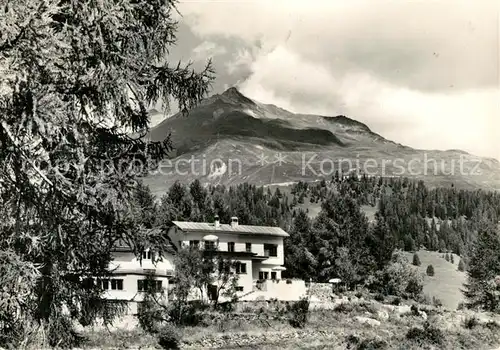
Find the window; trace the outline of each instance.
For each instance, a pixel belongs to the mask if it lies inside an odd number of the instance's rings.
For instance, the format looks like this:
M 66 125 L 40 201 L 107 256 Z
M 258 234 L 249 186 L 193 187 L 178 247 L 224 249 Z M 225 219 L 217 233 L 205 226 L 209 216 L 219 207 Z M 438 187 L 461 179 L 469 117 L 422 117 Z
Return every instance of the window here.
M 104 279 L 97 282 L 100 283 L 100 287 L 104 290 L 108 290 L 109 288 L 109 281 L 108 279 Z
M 199 240 L 191 240 L 193 241 L 189 241 L 189 244 L 191 248 L 198 248 L 199 246 Z
M 250 243 L 246 243 L 246 252 L 252 252 L 252 244 Z
M 237 286 L 236 289 L 236 291 L 242 292 L 244 289 L 244 287 L 242 286 Z
M 247 273 L 246 264 L 247 263 L 237 263 L 236 266 L 236 273 L 239 274 L 245 274 Z
M 260 271 L 259 274 L 259 279 L 262 280 L 267 280 L 269 277 L 269 273 L 264 271 Z
M 224 273 L 231 274 L 231 264 L 230 264 L 227 262 L 223 261 L 219 261 L 218 266 L 218 273 Z
M 271 278 L 272 280 L 276 280 L 277 278 L 277 273 L 275 272 L 271 272 Z
M 266 256 L 273 257 L 277 257 L 277 245 L 273 244 L 264 244 L 264 255 Z
M 123 279 L 103 279 L 97 281 L 98 285 L 99 286 L 104 290 L 123 290 Z
M 138 291 L 143 292 L 150 290 L 157 292 L 160 292 L 162 289 L 162 281 L 158 280 L 139 280 L 138 279 L 137 284 Z
M 233 242 L 228 242 L 228 252 L 234 252 L 235 250 L 235 243 Z
M 154 252 L 149 250 L 145 251 L 143 251 L 142 255 L 142 259 L 145 260 L 153 260 L 154 258 Z
M 211 241 L 207 241 L 203 242 L 205 243 L 205 250 L 215 250 L 215 242 Z
M 123 279 L 111 279 L 110 281 L 111 286 L 111 290 L 123 290 Z

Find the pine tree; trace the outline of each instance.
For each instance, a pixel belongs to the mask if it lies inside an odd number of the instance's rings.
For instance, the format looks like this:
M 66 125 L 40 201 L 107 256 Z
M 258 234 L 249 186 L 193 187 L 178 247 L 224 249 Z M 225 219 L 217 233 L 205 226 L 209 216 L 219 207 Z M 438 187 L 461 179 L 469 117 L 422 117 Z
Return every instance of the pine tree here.
M 132 209 L 137 177 L 145 173 L 167 154 L 172 145 L 169 138 L 158 142 L 149 142 L 144 137 L 149 131 L 148 107 L 160 103 L 167 108 L 172 98 L 178 102 L 180 111 L 186 112 L 205 97 L 213 77 L 210 66 L 198 74 L 188 67 L 173 65 L 166 58 L 169 46 L 175 42 L 174 4 L 170 1 L 124 0 L 120 1 L 42 1 L 28 0 L 23 2 L 10 1 L 0 7 L 0 67 L 9 73 L 0 75 L 0 172 L 2 220 L 0 228 L 0 248 L 9 252 L 8 266 L 17 261 L 18 267 L 31 277 L 24 298 L 14 306 L 15 313 L 1 314 L 2 324 L 18 321 L 17 317 L 24 317 L 48 326 L 46 332 L 50 346 L 70 347 L 75 340 L 72 323 L 76 319 L 83 324 L 90 324 L 100 315 L 109 323 L 112 312 L 110 304 L 101 302 L 101 290 L 91 279 L 109 276 L 108 266 L 112 258 L 111 249 L 117 240 L 125 240 L 136 252 L 146 233 L 143 220 L 137 220 Z M 21 297 L 14 285 L 0 297 L 0 305 Z M 1 274 L 0 284 L 7 286 Z M 5 261 L 0 258 L 0 272 Z M 67 307 L 71 312 L 66 314 L 62 307 Z
M 459 263 L 458 264 L 458 271 L 459 271 L 463 272 L 465 269 L 465 268 L 464 264 L 463 259 L 460 259 Z
M 301 193 L 299 196 L 298 202 L 299 204 L 303 204 L 304 202 L 304 197 L 305 197 L 304 193 Z
M 370 236 L 371 238 L 368 242 L 368 246 L 370 250 L 372 256 L 373 256 L 379 270 L 383 269 L 386 264 L 390 261 L 393 254 L 395 247 L 395 240 L 392 234 L 390 233 L 389 228 L 385 219 L 378 211 L 375 216 L 376 220 L 376 224 L 370 231 Z
M 433 265 L 428 265 L 428 266 L 426 270 L 426 274 L 429 276 L 434 276 L 435 274 L 434 268 Z
M 500 234 L 497 228 L 493 224 L 482 221 L 479 234 L 473 247 L 469 262 L 467 266 L 468 279 L 465 285 L 464 294 L 467 300 L 466 307 L 473 308 L 478 308 L 492 312 L 500 313 L 500 287 L 498 279 L 500 275 Z
M 417 253 L 416 253 L 413 255 L 413 259 L 412 264 L 415 266 L 420 266 L 421 264 L 421 262 Z

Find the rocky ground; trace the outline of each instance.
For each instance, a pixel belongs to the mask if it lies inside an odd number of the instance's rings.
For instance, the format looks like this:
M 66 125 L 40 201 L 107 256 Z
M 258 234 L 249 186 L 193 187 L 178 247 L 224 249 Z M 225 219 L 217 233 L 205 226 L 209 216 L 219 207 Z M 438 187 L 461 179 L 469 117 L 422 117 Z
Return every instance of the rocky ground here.
M 413 308 L 409 305 L 390 305 L 360 298 L 339 298 L 328 302 L 317 301 L 312 303 L 307 325 L 302 329 L 293 328 L 288 323 L 286 317 L 275 312 L 277 305 L 270 302 L 265 310 L 262 305 L 256 305 L 255 311 L 247 310 L 235 313 L 214 315 L 204 326 L 188 327 L 182 330 L 182 349 L 406 349 L 497 349 L 500 344 L 500 318 L 494 315 L 475 313 L 468 311 L 448 311 L 442 308 L 426 305 L 419 305 Z M 131 326 L 129 330 L 96 330 L 88 334 L 89 338 L 85 348 L 90 349 L 155 349 L 159 347 L 154 339 Z

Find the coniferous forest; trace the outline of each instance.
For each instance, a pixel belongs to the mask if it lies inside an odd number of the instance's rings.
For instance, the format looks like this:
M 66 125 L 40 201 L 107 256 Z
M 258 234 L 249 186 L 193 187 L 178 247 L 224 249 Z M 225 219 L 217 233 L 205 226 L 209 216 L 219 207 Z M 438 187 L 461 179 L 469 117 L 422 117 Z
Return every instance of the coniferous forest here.
M 345 178 L 337 175 L 330 180 L 311 183 L 300 182 L 286 189 L 261 187 L 246 183 L 231 187 L 216 185 L 204 186 L 197 180 L 188 185 L 175 183 L 157 202 L 146 187 L 142 187 L 138 194 L 143 212 L 140 216 L 147 220 L 147 225 L 168 228 L 173 220 L 204 221 L 211 222 L 217 213 L 222 222 L 229 222 L 230 216 L 238 216 L 240 224 L 274 226 L 279 226 L 291 234 L 285 241 L 285 257 L 288 277 L 324 282 L 348 270 L 349 277 L 343 277 L 354 284 L 363 282 L 368 275 L 386 265 L 395 249 L 414 251 L 421 249 L 444 252 L 452 252 L 461 256 L 466 264 L 480 227 L 496 225 L 500 218 L 500 194 L 494 192 L 458 190 L 453 187 L 429 189 L 422 181 L 416 181 L 406 178 L 378 178 L 353 175 Z M 313 218 L 308 215 L 308 205 L 322 206 L 319 214 Z M 367 207 L 376 214 L 370 220 L 366 214 Z

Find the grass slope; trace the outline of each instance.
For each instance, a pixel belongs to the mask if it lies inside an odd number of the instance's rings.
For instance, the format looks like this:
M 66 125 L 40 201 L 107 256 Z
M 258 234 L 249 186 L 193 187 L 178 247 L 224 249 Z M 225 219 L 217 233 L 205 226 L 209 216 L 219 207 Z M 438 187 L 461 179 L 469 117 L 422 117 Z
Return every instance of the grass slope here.
M 432 277 L 425 275 L 424 288 L 424 293 L 430 296 L 434 296 L 442 301 L 444 307 L 455 310 L 464 299 L 461 289 L 466 281 L 466 273 L 458 271 L 458 264 L 461 258 L 453 253 L 454 263 L 449 262 L 442 258 L 442 253 L 421 250 L 417 252 L 421 262 L 420 271 L 425 274 L 428 265 L 433 265 L 436 274 Z M 412 261 L 413 253 L 406 253 L 410 262 Z

